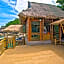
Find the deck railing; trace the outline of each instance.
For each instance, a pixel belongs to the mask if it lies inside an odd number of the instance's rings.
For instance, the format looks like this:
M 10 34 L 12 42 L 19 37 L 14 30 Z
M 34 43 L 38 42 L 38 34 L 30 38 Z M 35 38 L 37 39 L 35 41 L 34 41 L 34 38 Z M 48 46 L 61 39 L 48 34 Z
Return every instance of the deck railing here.
M 10 36 L 6 38 L 4 38 L 4 39 L 0 41 L 0 56 L 6 48 L 14 48 L 15 47 L 16 39 L 15 41 L 15 36 Z
M 0 53 L 1 55 L 6 48 L 6 38 L 4 38 L 4 39 L 0 41 Z
M 15 47 L 16 39 L 15 41 L 15 36 L 12 36 L 8 37 L 7 44 L 8 42 L 8 48 L 14 48 Z

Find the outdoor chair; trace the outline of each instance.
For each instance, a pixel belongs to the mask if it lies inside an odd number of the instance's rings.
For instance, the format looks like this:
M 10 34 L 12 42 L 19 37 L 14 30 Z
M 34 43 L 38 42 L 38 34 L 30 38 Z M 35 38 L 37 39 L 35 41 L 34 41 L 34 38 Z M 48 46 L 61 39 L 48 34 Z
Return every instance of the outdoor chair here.
M 24 45 L 25 43 L 24 42 L 24 38 L 22 37 L 20 37 L 16 39 L 17 46 L 18 45 Z

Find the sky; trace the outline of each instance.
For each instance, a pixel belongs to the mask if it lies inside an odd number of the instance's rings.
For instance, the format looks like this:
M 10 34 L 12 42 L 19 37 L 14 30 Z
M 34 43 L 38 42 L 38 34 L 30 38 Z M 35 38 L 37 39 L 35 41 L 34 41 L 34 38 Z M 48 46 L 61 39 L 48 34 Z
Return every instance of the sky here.
M 28 6 L 28 0 L 4 0 L 0 0 L 0 27 L 3 26 L 10 21 L 14 20 L 14 19 L 19 17 L 17 16 L 19 12 L 20 12 L 24 9 L 27 9 Z M 56 5 L 56 0 L 29 0 L 31 2 L 45 3 L 48 4 Z

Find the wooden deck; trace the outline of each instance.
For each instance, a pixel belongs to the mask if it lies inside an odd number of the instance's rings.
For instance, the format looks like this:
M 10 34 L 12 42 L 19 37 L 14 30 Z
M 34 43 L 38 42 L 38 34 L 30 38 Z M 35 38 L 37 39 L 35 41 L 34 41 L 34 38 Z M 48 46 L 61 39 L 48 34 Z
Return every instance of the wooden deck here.
M 13 49 L 7 49 L 0 57 L 0 64 L 64 64 L 64 46 L 62 45 L 56 45 L 58 46 L 50 45 L 34 45 L 36 46 L 31 45 L 33 46 L 23 45 L 21 46 L 17 46 Z

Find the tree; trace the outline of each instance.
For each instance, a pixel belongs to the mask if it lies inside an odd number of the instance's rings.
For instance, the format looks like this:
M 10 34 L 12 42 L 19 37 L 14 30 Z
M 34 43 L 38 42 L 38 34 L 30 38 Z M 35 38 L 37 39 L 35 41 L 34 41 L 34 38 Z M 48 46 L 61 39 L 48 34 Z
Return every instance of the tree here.
M 20 22 L 18 18 L 17 18 L 14 20 L 9 22 L 4 26 L 7 27 L 10 25 L 15 25 L 20 24 Z M 25 33 L 26 32 L 25 29 L 25 25 L 23 25 L 23 32 Z
M 9 22 L 4 26 L 7 27 L 10 25 L 13 25 L 20 24 L 20 22 L 18 18 L 17 18 L 14 20 Z
M 64 10 L 64 0 L 58 0 L 55 2 L 60 4 L 56 7 L 62 8 L 60 9 Z

